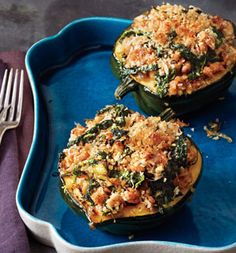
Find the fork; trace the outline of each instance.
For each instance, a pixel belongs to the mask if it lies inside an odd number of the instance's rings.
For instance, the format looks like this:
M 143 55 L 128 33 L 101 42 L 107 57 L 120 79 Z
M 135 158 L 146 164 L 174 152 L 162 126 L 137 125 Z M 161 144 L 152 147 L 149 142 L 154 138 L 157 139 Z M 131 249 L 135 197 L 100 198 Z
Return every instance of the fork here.
M 24 74 L 23 70 L 20 70 L 20 72 L 17 68 L 14 75 L 14 72 L 11 68 L 9 72 L 6 68 L 4 75 L 1 89 L 0 94 L 0 145 L 3 136 L 6 130 L 15 128 L 19 125 L 21 117 L 22 110 L 23 96 L 23 90 Z

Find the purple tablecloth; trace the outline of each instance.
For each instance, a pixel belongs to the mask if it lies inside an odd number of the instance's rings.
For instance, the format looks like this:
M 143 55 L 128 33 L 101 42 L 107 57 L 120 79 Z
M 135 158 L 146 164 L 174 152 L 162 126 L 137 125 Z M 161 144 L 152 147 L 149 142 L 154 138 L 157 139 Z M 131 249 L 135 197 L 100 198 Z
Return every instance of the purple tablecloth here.
M 31 143 L 33 131 L 33 106 L 31 89 L 25 71 L 24 94 L 23 110 L 21 122 L 18 128 L 12 130 L 8 130 L 3 137 L 0 147 L 0 253 L 26 253 L 30 252 L 26 230 L 24 225 L 18 214 L 15 201 L 15 197 L 17 186 Z M 2 79 L 5 68 L 15 68 L 24 69 L 24 53 L 20 52 L 2 52 L 0 55 L 0 87 L 1 85 Z

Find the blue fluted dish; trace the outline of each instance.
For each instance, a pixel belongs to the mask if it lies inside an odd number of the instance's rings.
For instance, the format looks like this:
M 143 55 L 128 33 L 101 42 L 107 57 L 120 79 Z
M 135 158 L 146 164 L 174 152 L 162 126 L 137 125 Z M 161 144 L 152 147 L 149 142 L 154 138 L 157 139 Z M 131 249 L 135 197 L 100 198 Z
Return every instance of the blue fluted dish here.
M 86 221 L 71 211 L 64 202 L 59 191 L 59 179 L 57 172 L 58 153 L 66 144 L 70 130 L 76 121 L 82 123 L 83 119 L 93 117 L 96 111 L 108 104 L 116 103 L 113 93 L 119 81 L 112 74 L 109 61 L 114 43 L 119 34 L 130 24 L 129 20 L 101 17 L 79 19 L 65 27 L 56 35 L 39 41 L 29 49 L 26 58 L 26 65 L 34 97 L 35 121 L 33 142 L 30 151 L 19 185 L 16 198 L 18 210 L 23 220 L 32 233 L 42 242 L 55 247 L 58 252 L 68 253 L 89 252 L 164 252 L 236 252 L 236 186 L 235 182 L 236 146 L 235 142 L 229 144 L 224 140 L 214 141 L 207 138 L 203 128 L 209 121 L 218 118 L 225 122 L 222 130 L 236 140 L 236 86 L 234 82 L 224 100 L 218 101 L 202 111 L 192 114 L 187 120 L 195 130 L 186 129 L 186 133 L 191 133 L 193 139 L 203 153 L 204 163 L 204 170 L 197 190 L 192 200 L 181 211 L 177 213 L 166 223 L 148 232 L 138 234 L 131 240 L 126 236 L 117 236 L 98 230 L 90 230 Z M 121 102 L 133 110 L 140 111 L 129 93 Z

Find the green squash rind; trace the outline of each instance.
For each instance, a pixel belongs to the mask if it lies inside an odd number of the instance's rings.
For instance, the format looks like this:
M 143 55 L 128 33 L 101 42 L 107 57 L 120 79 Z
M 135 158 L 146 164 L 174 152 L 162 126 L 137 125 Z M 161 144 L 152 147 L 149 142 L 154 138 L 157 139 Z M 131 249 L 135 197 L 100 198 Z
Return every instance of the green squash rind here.
M 101 223 L 93 224 L 92 223 L 92 227 L 100 229 L 109 232 L 113 234 L 122 235 L 129 235 L 151 229 L 156 227 L 167 220 L 171 216 L 182 208 L 186 202 L 190 200 L 193 193 L 192 188 L 196 189 L 195 188 L 198 183 L 202 173 L 203 164 L 203 160 L 202 155 L 200 151 L 194 142 L 189 138 L 188 138 L 195 147 L 200 155 L 201 161 L 201 165 L 199 169 L 199 175 L 197 179 L 194 183 L 192 187 L 178 203 L 174 206 L 170 208 L 164 210 L 163 214 L 159 213 L 141 216 L 133 217 L 116 218 L 116 219 L 107 220 Z M 63 178 L 61 178 L 60 191 L 62 196 L 64 200 L 71 209 L 78 215 L 90 222 L 83 209 L 73 197 L 70 193 L 62 188 L 63 184 Z
M 173 109 L 177 116 L 189 113 L 197 110 L 207 105 L 215 100 L 220 97 L 224 96 L 226 92 L 232 83 L 234 76 L 230 75 L 226 75 L 223 79 L 209 86 L 190 95 L 177 97 L 164 98 L 160 98 L 150 92 L 146 90 L 144 86 L 140 85 L 133 91 L 133 95 L 135 98 L 136 102 L 145 113 L 152 115 L 157 115 L 162 111 L 169 107 Z
M 141 110 L 150 115 L 157 115 L 161 112 L 167 108 L 172 108 L 175 112 L 177 116 L 185 114 L 199 109 L 210 103 L 215 100 L 219 97 L 224 96 L 225 93 L 231 85 L 233 81 L 234 77 L 236 73 L 236 64 L 232 70 L 227 73 L 222 79 L 202 89 L 197 91 L 190 95 L 184 95 L 177 97 L 167 97 L 161 98 L 148 90 L 147 88 L 133 80 L 132 86 L 122 89 L 122 84 L 116 88 L 124 90 L 121 97 L 115 96 L 120 99 L 120 98 L 128 93 L 128 92 L 132 92 L 135 99 Z M 112 70 L 115 76 L 121 79 L 121 77 L 118 63 L 113 54 L 111 57 L 111 62 Z

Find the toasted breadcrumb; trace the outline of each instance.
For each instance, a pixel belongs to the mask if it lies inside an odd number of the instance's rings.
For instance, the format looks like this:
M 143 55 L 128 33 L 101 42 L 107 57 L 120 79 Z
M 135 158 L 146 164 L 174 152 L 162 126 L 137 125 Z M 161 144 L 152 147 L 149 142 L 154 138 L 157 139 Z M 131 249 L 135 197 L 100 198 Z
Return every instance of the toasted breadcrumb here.
M 216 118 L 215 121 L 212 121 L 208 123 L 208 126 L 205 126 L 203 127 L 206 132 L 207 136 L 208 137 L 214 140 L 219 140 L 221 138 L 225 139 L 227 142 L 232 143 L 233 141 L 233 139 L 229 136 L 221 132 L 220 133 L 221 126 L 222 124 L 218 118 Z

